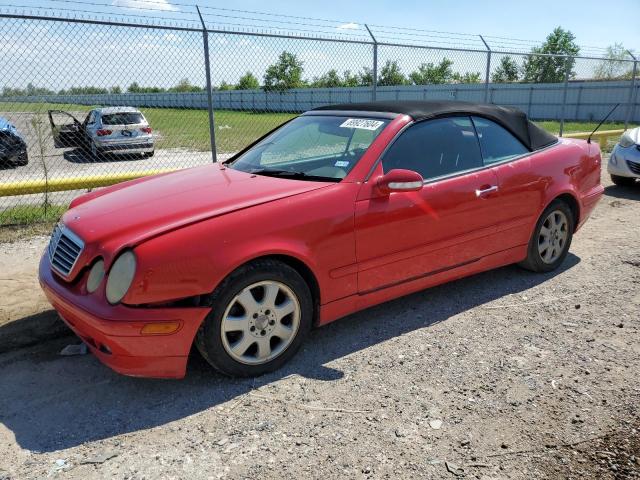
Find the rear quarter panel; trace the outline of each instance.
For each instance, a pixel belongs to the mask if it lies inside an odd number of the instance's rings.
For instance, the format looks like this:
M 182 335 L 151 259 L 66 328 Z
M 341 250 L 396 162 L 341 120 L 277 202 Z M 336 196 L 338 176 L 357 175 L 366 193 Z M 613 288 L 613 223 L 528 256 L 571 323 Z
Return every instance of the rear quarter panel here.
M 602 194 L 603 188 L 600 182 L 601 168 L 601 156 L 599 146 L 595 144 L 589 144 L 583 140 L 560 138 L 558 144 L 534 155 L 531 160 L 531 170 L 534 175 L 540 178 L 543 188 L 541 197 L 542 201 L 539 210 L 540 214 L 554 199 L 563 194 L 569 194 L 575 199 L 578 205 L 578 226 L 582 225 Z

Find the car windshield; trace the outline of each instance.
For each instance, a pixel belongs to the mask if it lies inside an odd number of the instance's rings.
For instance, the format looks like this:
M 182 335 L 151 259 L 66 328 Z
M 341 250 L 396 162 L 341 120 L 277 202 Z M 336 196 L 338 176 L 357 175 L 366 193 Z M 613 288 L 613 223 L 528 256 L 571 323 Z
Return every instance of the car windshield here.
M 230 168 L 249 173 L 294 178 L 304 180 L 329 181 L 341 181 L 357 163 L 375 139 L 388 123 L 388 120 L 372 118 L 351 118 L 344 116 L 307 115 L 296 118 L 267 137 L 229 164 Z
M 135 112 L 119 112 L 121 113 L 110 114 L 102 116 L 102 125 L 123 125 L 138 124 L 143 123 L 143 118 L 141 113 Z

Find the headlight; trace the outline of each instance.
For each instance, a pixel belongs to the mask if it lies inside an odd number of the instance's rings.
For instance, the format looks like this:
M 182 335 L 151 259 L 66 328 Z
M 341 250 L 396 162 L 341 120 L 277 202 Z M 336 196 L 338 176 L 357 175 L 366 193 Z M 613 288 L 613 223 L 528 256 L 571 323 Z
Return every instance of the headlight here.
M 628 133 L 624 133 L 626 134 L 623 134 L 619 142 L 620 146 L 624 147 L 625 148 L 629 147 L 635 144 L 635 142 Z
M 107 299 L 112 305 L 120 302 L 127 292 L 133 280 L 136 268 L 136 257 L 132 250 L 127 250 L 118 257 L 112 266 L 109 273 L 106 286 L 106 295 Z
M 95 263 L 91 269 L 88 277 L 86 286 L 89 293 L 95 292 L 101 283 L 105 273 L 104 266 L 104 261 L 101 259 Z

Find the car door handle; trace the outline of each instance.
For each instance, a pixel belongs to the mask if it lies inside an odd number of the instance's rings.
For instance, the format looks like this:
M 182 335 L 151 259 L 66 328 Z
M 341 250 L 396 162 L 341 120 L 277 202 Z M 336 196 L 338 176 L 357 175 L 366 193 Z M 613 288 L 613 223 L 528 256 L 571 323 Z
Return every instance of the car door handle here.
M 495 186 L 490 186 L 480 189 L 476 189 L 475 193 L 476 193 L 477 198 L 488 194 L 494 192 L 498 191 L 498 186 L 493 185 Z

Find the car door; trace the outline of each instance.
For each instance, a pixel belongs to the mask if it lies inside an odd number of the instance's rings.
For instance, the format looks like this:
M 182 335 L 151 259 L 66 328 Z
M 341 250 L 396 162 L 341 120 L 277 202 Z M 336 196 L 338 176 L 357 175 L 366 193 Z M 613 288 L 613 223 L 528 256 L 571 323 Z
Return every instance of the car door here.
M 375 195 L 375 189 L 357 201 L 355 219 L 358 272 L 358 286 L 360 293 L 366 293 L 472 262 L 501 248 L 495 242 L 495 214 L 500 208 L 496 199 L 497 177 L 491 168 L 483 168 L 481 153 L 474 129 L 469 117 L 451 117 L 424 121 L 411 126 L 398 137 L 385 153 L 372 178 L 394 169 L 408 169 L 420 173 L 425 181 L 424 187 L 418 192 L 398 192 L 385 196 Z
M 82 125 L 74 116 L 67 112 L 59 110 L 49 110 L 48 115 L 55 147 L 59 148 L 79 146 L 82 144 L 84 136 Z
M 537 218 L 547 182 L 532 166 L 531 162 L 535 160 L 535 155 L 507 130 L 493 121 L 478 117 L 471 117 L 478 136 L 483 158 L 483 164 L 488 167 L 492 167 L 496 173 L 499 188 L 498 197 L 501 207 L 496 213 L 496 224 L 497 232 L 505 248 L 509 248 L 527 244 L 530 238 L 532 226 Z

